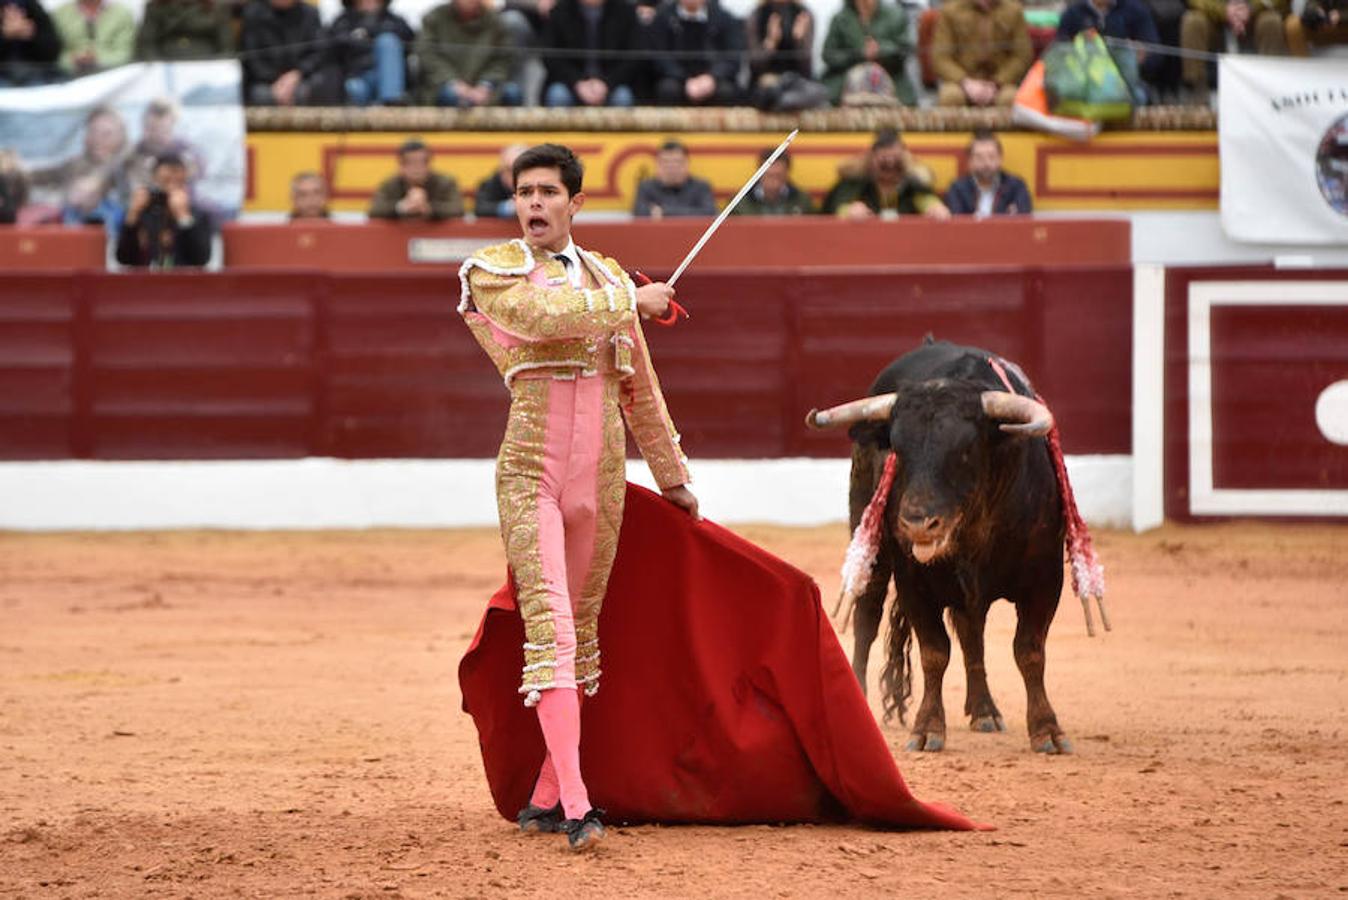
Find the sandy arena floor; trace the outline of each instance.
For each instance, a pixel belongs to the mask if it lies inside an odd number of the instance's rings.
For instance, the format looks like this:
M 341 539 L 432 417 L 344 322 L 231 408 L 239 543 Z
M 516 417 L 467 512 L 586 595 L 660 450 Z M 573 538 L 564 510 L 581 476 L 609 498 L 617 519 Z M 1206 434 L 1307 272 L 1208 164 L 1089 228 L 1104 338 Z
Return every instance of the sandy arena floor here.
M 1000 829 L 989 833 L 885 833 L 850 827 L 617 827 L 596 855 L 574 858 L 557 838 L 521 838 L 490 806 L 471 720 L 460 712 L 455 666 L 503 569 L 494 531 L 243 534 L 0 535 L 0 895 L 28 897 L 637 897 L 882 896 L 1348 897 L 1348 528 L 1240 524 L 1096 535 L 1108 572 L 1114 633 L 1089 640 L 1076 599 L 1065 596 L 1049 645 L 1049 693 L 1078 752 L 1058 759 L 1031 754 L 1024 730 L 1024 695 L 1010 652 L 1012 608 L 1000 603 L 988 628 L 990 681 L 1012 731 L 1002 735 L 971 734 L 960 717 L 964 678 L 957 659 L 947 680 L 950 747 L 938 755 L 906 755 L 902 727 L 885 731 L 916 794 L 949 802 Z M 834 596 L 845 533 L 837 526 L 817 529 L 747 528 L 744 533 L 815 575 L 826 597 Z

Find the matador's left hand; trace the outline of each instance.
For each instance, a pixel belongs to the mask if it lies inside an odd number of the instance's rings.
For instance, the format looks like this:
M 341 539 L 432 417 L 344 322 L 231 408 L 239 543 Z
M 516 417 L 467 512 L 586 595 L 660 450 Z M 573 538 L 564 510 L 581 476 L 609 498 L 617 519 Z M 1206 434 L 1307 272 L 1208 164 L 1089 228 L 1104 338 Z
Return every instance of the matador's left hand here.
M 688 512 L 695 521 L 700 521 L 699 507 L 697 498 L 685 484 L 674 487 L 662 489 L 661 493 L 665 499 Z

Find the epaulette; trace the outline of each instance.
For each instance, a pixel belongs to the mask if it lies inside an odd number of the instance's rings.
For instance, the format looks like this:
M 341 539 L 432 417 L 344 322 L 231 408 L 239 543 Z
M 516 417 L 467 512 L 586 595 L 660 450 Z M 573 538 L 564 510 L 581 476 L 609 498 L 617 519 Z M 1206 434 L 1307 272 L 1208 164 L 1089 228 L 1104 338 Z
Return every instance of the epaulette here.
M 497 274 L 527 274 L 534 266 L 533 256 L 528 246 L 523 240 L 515 239 L 482 248 L 474 252 L 466 263 L 470 262 L 474 265 Z

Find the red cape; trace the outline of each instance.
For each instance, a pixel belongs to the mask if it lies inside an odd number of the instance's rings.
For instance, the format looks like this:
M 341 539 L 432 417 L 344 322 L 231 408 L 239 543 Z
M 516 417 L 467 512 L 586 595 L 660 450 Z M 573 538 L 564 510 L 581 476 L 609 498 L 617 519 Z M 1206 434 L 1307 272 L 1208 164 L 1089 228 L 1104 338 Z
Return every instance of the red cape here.
M 975 824 L 955 811 L 916 800 L 908 790 L 820 604 L 818 588 L 809 576 L 711 522 L 697 523 L 653 493 L 629 484 L 620 544 L 600 620 L 603 676 L 599 693 L 583 703 L 582 767 L 591 800 L 615 821 L 713 823 L 859 821 L 879 826 L 969 829 Z M 498 812 L 509 820 L 527 803 L 545 751 L 535 711 L 524 707 L 517 690 L 523 658 L 523 626 L 509 583 L 494 595 L 458 671 L 464 706 L 478 728 L 488 783 Z

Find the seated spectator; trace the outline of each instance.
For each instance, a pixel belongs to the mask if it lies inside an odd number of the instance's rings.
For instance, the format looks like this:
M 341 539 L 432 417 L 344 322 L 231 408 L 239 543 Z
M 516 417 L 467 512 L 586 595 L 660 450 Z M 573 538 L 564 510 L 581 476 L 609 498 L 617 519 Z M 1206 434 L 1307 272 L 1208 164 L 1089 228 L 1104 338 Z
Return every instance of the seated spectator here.
M 559 0 L 557 7 L 548 18 L 544 41 L 546 47 L 555 52 L 547 57 L 547 83 L 544 90 L 544 104 L 549 107 L 602 106 L 631 107 L 636 103 L 634 90 L 636 59 L 622 55 L 635 49 L 637 23 L 635 11 L 629 0 Z
M 189 190 L 204 173 L 205 164 L 203 155 L 193 143 L 176 133 L 179 111 L 175 102 L 167 98 L 158 98 L 150 102 L 143 113 L 141 137 L 133 147 L 125 162 L 125 173 L 121 181 L 124 195 L 139 186 L 149 186 L 153 181 L 153 171 L 160 156 L 170 153 L 182 160 L 187 169 L 187 182 Z
M 297 173 L 291 180 L 290 189 L 292 208 L 290 214 L 290 222 L 303 221 L 320 221 L 330 219 L 327 184 L 321 174 L 311 171 Z
M 656 155 L 656 177 L 644 179 L 638 186 L 633 209 L 633 216 L 657 219 L 674 216 L 714 216 L 718 211 L 709 182 L 691 176 L 688 150 L 681 142 L 671 139 L 662 144 Z
M 763 174 L 734 210 L 731 215 L 784 216 L 810 214 L 815 212 L 813 203 L 809 196 L 789 180 L 790 154 L 785 151 Z M 771 154 L 773 150 L 765 150 L 759 157 L 760 166 Z
M 933 189 L 930 173 L 915 163 L 897 132 L 888 129 L 878 134 L 859 171 L 849 164 L 840 167 L 840 181 L 828 192 L 823 205 L 823 212 L 850 220 L 858 220 L 916 214 L 935 219 L 949 219 L 950 213 Z
M 240 47 L 243 64 L 246 102 L 253 105 L 291 106 L 331 103 L 336 95 L 335 77 L 331 69 L 330 56 L 316 7 L 303 0 L 250 0 L 244 11 L 240 39 Z
M 126 192 L 126 161 L 128 157 L 128 143 L 125 123 L 117 110 L 109 106 L 97 106 L 86 115 L 82 149 L 79 153 L 49 168 L 34 170 L 30 176 L 32 186 L 40 192 L 45 189 L 60 202 L 62 222 L 69 225 L 104 223 L 114 235 L 122 222 L 123 210 L 121 199 Z
M 1182 16 L 1180 40 L 1182 50 L 1189 51 L 1182 60 L 1182 79 L 1190 102 L 1206 106 L 1210 101 L 1211 82 L 1207 57 L 1209 53 L 1225 50 L 1227 32 L 1231 34 L 1243 52 L 1252 51 L 1261 55 L 1284 55 L 1287 51 L 1284 21 L 1290 10 L 1290 0 L 1255 0 L 1254 4 L 1241 0 L 1189 0 L 1189 10 Z
M 1156 45 L 1160 41 L 1150 10 L 1142 0 L 1075 0 L 1062 12 L 1055 40 L 1071 40 L 1081 31 L 1094 30 L 1104 37 Z M 1110 52 L 1117 59 L 1120 54 L 1134 54 L 1137 65 L 1131 69 L 1145 75 L 1148 56 L 1144 48 L 1133 50 L 1119 45 L 1110 46 Z M 1142 85 L 1132 84 L 1135 90 L 1134 103 L 1144 106 L 1149 100 Z M 1160 60 L 1160 55 L 1153 54 L 1150 59 Z
M 78 76 L 126 64 L 132 60 L 135 48 L 136 26 L 131 11 L 119 3 L 102 0 L 69 0 L 53 10 L 51 18 L 63 45 L 63 50 L 59 58 L 60 69 L 67 75 Z
M 498 9 L 510 40 L 511 60 L 508 81 L 518 85 L 522 96 L 521 104 L 534 106 L 540 104 L 547 73 L 544 62 L 539 58 L 538 48 L 546 45 L 548 22 L 558 0 L 498 0 Z
M 760 109 L 790 111 L 826 105 L 829 99 L 827 90 L 812 78 L 813 72 L 811 55 L 814 41 L 814 20 L 808 9 L 798 0 L 761 0 L 747 19 L 747 35 L 751 80 L 751 103 Z
M 428 146 L 419 139 L 409 139 L 398 150 L 399 172 L 379 185 L 372 199 L 368 215 L 372 218 L 410 220 L 440 220 L 463 215 L 464 209 L 458 185 L 454 177 L 431 171 L 430 164 L 432 155 Z
M 136 55 L 138 59 L 149 61 L 197 60 L 232 56 L 235 49 L 235 36 L 228 4 L 214 0 L 148 0 L 137 37 Z
M 511 40 L 499 15 L 482 0 L 450 0 L 430 10 L 422 21 L 416 45 L 425 97 L 427 103 L 465 108 L 490 105 L 519 106 L 523 99 L 522 91 L 517 83 L 508 80 L 512 64 Z
M 523 144 L 511 144 L 501 150 L 499 168 L 479 185 L 475 193 L 474 211 L 477 218 L 512 218 L 515 214 L 515 206 L 513 176 L 513 165 L 518 156 L 528 148 Z
M 974 132 L 967 150 L 967 174 L 955 180 L 946 192 L 945 203 L 951 214 L 979 216 L 1027 214 L 1032 213 L 1032 203 L 1026 183 L 1020 178 L 1002 169 L 1003 157 L 1002 146 L 996 134 L 987 129 L 979 129 Z
M 834 103 L 874 101 L 869 99 L 843 97 L 848 84 L 866 86 L 859 92 L 880 97 L 891 96 L 903 105 L 915 105 L 916 99 L 914 88 L 905 71 L 906 62 L 914 47 L 910 38 L 908 16 L 902 6 L 881 0 L 844 0 L 843 6 L 831 19 L 822 52 L 825 69 L 823 79 Z
M 1343 0 L 1307 0 L 1301 15 L 1291 14 L 1285 19 L 1285 36 L 1289 51 L 1298 56 L 1309 56 L 1311 44 L 1318 47 L 1348 44 L 1348 17 L 1344 17 L 1348 9 L 1348 4 Z
M 13 224 L 17 221 L 19 210 L 27 203 L 28 181 L 17 152 L 0 147 L 0 224 Z
M 938 104 L 942 106 L 1011 106 L 1017 89 L 1033 60 L 1033 53 L 1021 4 L 1012 0 L 951 0 L 942 6 L 933 34 L 931 53 L 933 67 L 939 79 Z
M 403 105 L 406 101 L 407 65 L 407 49 L 416 38 L 411 26 L 401 17 L 389 11 L 390 0 L 343 0 L 344 10 L 332 24 L 329 31 L 336 62 L 343 82 L 347 103 L 365 107 L 373 102 L 383 105 Z
M 652 30 L 657 102 L 674 105 L 709 105 L 734 103 L 740 98 L 739 77 L 744 51 L 744 26 L 732 15 L 721 8 L 717 0 L 674 0 L 657 11 Z
M 139 186 L 133 191 L 126 215 L 118 234 L 115 257 L 122 265 L 163 269 L 191 266 L 204 266 L 210 259 L 212 234 L 209 216 L 191 202 L 187 184 L 187 165 L 179 156 L 165 153 L 155 161 L 153 187 Z
M 1180 24 L 1187 7 L 1186 0 L 1145 0 L 1145 4 L 1151 15 L 1161 46 L 1172 48 L 1177 52 L 1151 52 L 1143 59 L 1142 77 L 1151 88 L 1153 103 L 1178 103 L 1182 83 L 1181 78 L 1182 66 L 1178 50 L 1180 43 Z
M 60 74 L 57 64 L 61 51 L 61 42 L 51 19 L 39 0 L 3 0 L 0 4 L 0 87 L 19 87 L 47 83 L 57 80 Z

